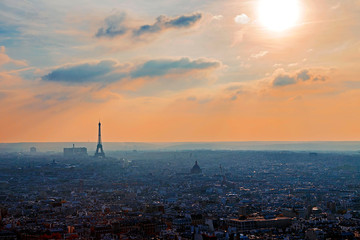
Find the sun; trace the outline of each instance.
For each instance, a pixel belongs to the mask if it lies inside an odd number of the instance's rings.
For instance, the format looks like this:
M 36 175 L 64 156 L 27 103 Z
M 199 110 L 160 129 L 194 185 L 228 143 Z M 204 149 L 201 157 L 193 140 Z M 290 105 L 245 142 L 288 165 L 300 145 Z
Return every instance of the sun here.
M 299 20 L 300 14 L 300 5 L 299 0 L 258 0 L 258 18 L 260 23 L 268 29 L 272 31 L 281 32 L 295 26 Z

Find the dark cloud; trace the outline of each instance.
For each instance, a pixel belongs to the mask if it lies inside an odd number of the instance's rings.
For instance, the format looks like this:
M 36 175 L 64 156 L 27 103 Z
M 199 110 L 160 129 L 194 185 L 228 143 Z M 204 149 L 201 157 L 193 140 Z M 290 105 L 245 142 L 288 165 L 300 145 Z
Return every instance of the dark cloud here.
M 133 30 L 133 35 L 136 36 L 140 36 L 144 34 L 154 33 L 159 32 L 163 29 L 162 28 L 158 22 L 152 25 L 143 25 L 141 26 L 137 29 Z
M 193 25 L 202 18 L 202 14 L 200 13 L 194 13 L 191 15 L 185 15 L 174 18 L 167 21 L 165 21 L 165 25 L 169 27 L 181 28 L 184 27 L 189 27 Z
M 178 60 L 162 59 L 164 60 L 151 60 L 146 62 L 131 73 L 131 78 L 148 77 L 152 77 L 163 76 L 169 73 L 177 73 L 177 72 L 181 73 L 193 70 L 200 70 L 214 68 L 219 67 L 220 63 L 216 61 L 212 60 L 203 59 L 195 60 L 191 60 L 188 58 L 182 58 Z
M 48 74 L 42 77 L 42 80 L 58 82 L 76 83 L 101 81 L 100 77 L 103 77 L 112 72 L 115 68 L 116 62 L 111 60 L 107 60 L 105 61 L 101 61 L 97 63 L 87 63 L 76 65 L 72 65 L 58 68 L 52 71 Z
M 192 60 L 186 57 L 179 59 L 171 59 L 151 60 L 129 69 L 129 64 L 120 65 L 115 60 L 105 60 L 94 63 L 86 63 L 75 65 L 69 65 L 55 69 L 46 75 L 42 76 L 42 80 L 47 81 L 68 83 L 69 84 L 75 84 L 96 82 L 105 84 L 120 80 L 124 78 L 133 79 L 143 77 L 148 77 L 150 78 L 164 76 L 168 74 L 182 74 L 194 70 L 208 70 L 214 68 L 220 67 L 221 63 L 215 60 L 203 59 Z
M 309 73 L 309 70 L 305 69 L 303 70 L 301 70 L 297 75 L 297 79 L 299 79 L 305 81 L 310 79 L 311 77 Z
M 283 74 L 276 76 L 274 80 L 273 81 L 273 86 L 277 87 L 289 85 L 297 83 L 296 82 L 296 78 L 295 78 L 288 75 Z
M 145 36 L 145 35 L 159 33 L 172 28 L 178 29 L 181 28 L 188 28 L 196 24 L 202 17 L 202 13 L 194 13 L 187 15 L 183 15 L 172 18 L 165 16 L 161 16 L 157 17 L 156 22 L 152 24 L 147 24 L 134 28 L 132 28 L 126 25 L 125 20 L 126 16 L 125 13 L 116 13 L 106 18 L 104 22 L 105 22 L 103 27 L 99 28 L 95 36 L 99 38 L 103 37 L 112 38 L 119 36 L 125 35 L 127 32 L 131 31 L 134 38 Z
M 143 25 L 133 31 L 133 35 L 136 37 L 142 36 L 143 35 L 156 33 L 161 32 L 167 29 L 174 28 L 187 28 L 192 26 L 198 22 L 202 17 L 202 13 L 193 13 L 189 15 L 184 15 L 173 18 L 171 18 L 164 16 L 160 16 L 157 18 L 155 23 L 151 25 Z
M 238 96 L 239 96 L 245 93 L 243 90 L 237 90 L 234 94 L 233 92 L 233 96 L 229 99 L 232 101 L 233 101 L 237 100 Z
M 110 16 L 105 19 L 105 26 L 99 28 L 95 36 L 99 38 L 100 37 L 107 37 L 112 38 L 118 36 L 124 35 L 128 30 L 129 29 L 123 25 L 126 15 L 123 13 L 117 13 Z
M 326 81 L 327 77 L 325 76 L 319 76 L 321 75 L 315 77 L 314 76 L 313 81 Z
M 278 87 L 290 85 L 295 84 L 300 82 L 309 81 L 315 82 L 316 81 L 324 81 L 328 78 L 325 76 L 314 73 L 314 70 L 303 69 L 293 74 L 287 73 L 280 73 L 276 75 L 275 76 L 272 82 L 273 87 Z

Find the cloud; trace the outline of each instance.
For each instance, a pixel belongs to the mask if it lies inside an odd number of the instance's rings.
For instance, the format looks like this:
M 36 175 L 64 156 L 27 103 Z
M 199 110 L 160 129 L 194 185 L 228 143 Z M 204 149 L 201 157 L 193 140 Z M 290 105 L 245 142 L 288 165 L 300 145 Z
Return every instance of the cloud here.
M 66 92 L 62 91 L 63 92 L 58 92 L 44 93 L 38 94 L 34 96 L 36 99 L 40 99 L 43 102 L 59 102 L 66 101 L 70 99 L 70 94 Z
M 189 28 L 193 26 L 201 20 L 203 14 L 195 12 L 188 15 L 181 15 L 173 18 L 163 15 L 156 18 L 156 22 L 152 24 L 146 24 L 136 27 L 128 25 L 126 21 L 126 13 L 116 13 L 108 17 L 104 21 L 104 26 L 98 29 L 95 35 L 98 38 L 113 38 L 126 35 L 131 38 L 138 38 L 163 32 L 169 29 L 174 29 Z
M 11 61 L 10 57 L 5 53 L 5 48 L 4 46 L 0 46 L 0 66 Z
M 251 20 L 246 14 L 242 13 L 243 14 L 237 15 L 234 19 L 234 21 L 239 24 L 248 24 L 250 21 Z
M 240 90 L 236 90 L 233 94 L 230 99 L 232 101 L 234 101 L 238 99 L 238 95 L 239 96 L 245 93 L 246 92 L 242 89 L 238 89 Z
M 99 38 L 102 37 L 107 37 L 112 38 L 118 36 L 124 35 L 128 30 L 128 28 L 123 25 L 126 16 L 125 13 L 115 13 L 105 19 L 105 26 L 99 28 L 95 36 Z
M 227 87 L 226 86 L 225 91 L 238 91 L 242 89 L 244 87 L 241 85 L 231 85 Z
M 223 15 L 216 15 L 211 18 L 214 20 L 222 20 L 223 19 Z
M 194 96 L 189 96 L 189 98 L 188 96 L 186 100 L 189 101 L 195 101 L 198 99 Z
M 297 75 L 297 79 L 299 79 L 305 81 L 310 79 L 311 77 L 309 74 L 309 70 L 305 69 L 303 70 L 301 70 Z
M 323 75 L 314 73 L 315 72 L 308 69 L 303 69 L 293 73 L 288 73 L 286 72 L 282 69 L 276 69 L 273 75 L 272 85 L 275 87 L 280 87 L 299 83 L 300 82 L 310 81 L 314 82 L 319 81 L 324 81 L 328 78 L 327 77 Z
M 202 14 L 200 13 L 194 13 L 190 15 L 185 15 L 174 18 L 167 21 L 165 21 L 165 25 L 168 27 L 182 28 L 183 27 L 189 27 L 193 25 L 197 22 L 202 18 Z
M 268 51 L 261 51 L 257 53 L 251 55 L 251 58 L 253 58 L 257 59 L 263 57 L 268 54 Z
M 204 59 L 192 60 L 188 58 L 182 58 L 178 60 L 165 59 L 161 60 L 151 60 L 146 62 L 140 66 L 134 71 L 130 74 L 133 78 L 146 77 L 154 77 L 163 76 L 170 73 L 180 73 L 189 71 L 194 70 L 203 70 L 207 69 L 216 68 L 220 66 L 220 62 L 208 59 Z
M 96 62 L 76 64 L 74 65 L 66 65 L 55 69 L 42 77 L 42 81 L 61 82 L 71 84 L 89 83 L 93 82 L 108 83 L 121 80 L 125 78 L 132 80 L 139 78 L 154 78 L 164 76 L 170 74 L 176 74 L 180 75 L 195 70 L 203 71 L 219 67 L 222 65 L 219 61 L 208 59 L 198 59 L 194 60 L 184 57 L 179 59 L 160 59 L 150 60 L 137 65 L 127 64 L 122 65 L 113 60 L 104 60 Z M 127 66 L 133 66 L 131 67 L 125 67 Z
M 48 74 L 42 77 L 42 80 L 57 82 L 77 83 L 101 81 L 101 77 L 105 76 L 112 72 L 115 68 L 116 62 L 112 60 L 105 60 L 100 62 L 92 63 L 87 63 L 75 65 L 70 65 L 58 68 L 52 71 Z
M 299 63 L 295 63 L 297 62 L 288 64 L 288 67 L 295 67 L 299 65 Z
M 326 81 L 327 79 L 327 77 L 326 76 L 322 76 L 320 75 L 315 77 L 314 76 L 313 81 Z
M 140 36 L 144 34 L 148 34 L 160 32 L 161 31 L 163 27 L 161 25 L 161 21 L 160 23 L 162 17 L 158 17 L 156 23 L 152 25 L 143 25 L 138 28 L 133 30 L 133 35 L 136 36 Z
M 19 60 L 15 60 L 11 58 L 6 54 L 6 50 L 5 46 L 0 46 L 0 66 L 6 64 L 10 63 L 14 64 L 18 66 L 27 66 L 27 63 L 24 61 Z
M 184 15 L 173 18 L 170 18 L 166 16 L 160 16 L 157 18 L 155 23 L 151 25 L 143 25 L 133 30 L 133 36 L 138 37 L 142 36 L 142 35 L 158 33 L 168 29 L 175 28 L 188 28 L 194 25 L 202 18 L 202 14 L 200 13 L 193 13 L 189 15 Z
M 296 83 L 296 78 L 290 76 L 285 74 L 281 74 L 281 75 L 276 76 L 273 81 L 273 86 L 278 87 L 282 86 L 291 85 Z

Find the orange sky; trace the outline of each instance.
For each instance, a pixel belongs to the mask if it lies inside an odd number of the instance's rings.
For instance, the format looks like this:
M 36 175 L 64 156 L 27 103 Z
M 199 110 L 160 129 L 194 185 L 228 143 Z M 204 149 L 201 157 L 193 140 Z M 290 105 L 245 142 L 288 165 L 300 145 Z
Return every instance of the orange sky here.
M 46 1 L 30 1 L 22 4 L 7 0 L 0 3 L 0 105 L 0 142 L 28 142 L 97 141 L 97 123 L 100 118 L 103 125 L 103 142 L 238 141 L 360 141 L 360 31 L 360 3 L 355 0 L 322 0 L 316 1 L 300 0 L 300 15 L 295 25 L 281 31 L 273 31 L 260 22 L 257 13 L 260 0 L 238 1 L 208 1 L 194 0 L 185 5 L 184 0 L 165 1 L 155 0 L 149 5 L 148 1 L 138 0 L 116 3 L 110 0 L 100 1 L 63 1 L 58 3 Z M 281 7 L 266 13 L 278 15 Z

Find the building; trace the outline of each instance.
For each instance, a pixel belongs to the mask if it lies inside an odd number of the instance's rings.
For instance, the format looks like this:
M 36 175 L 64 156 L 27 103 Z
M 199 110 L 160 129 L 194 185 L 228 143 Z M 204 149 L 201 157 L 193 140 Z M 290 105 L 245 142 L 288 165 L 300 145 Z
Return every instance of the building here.
M 64 148 L 64 157 L 84 157 L 88 156 L 87 152 L 87 148 L 85 147 L 75 147 L 75 145 L 74 143 L 72 148 Z
M 325 234 L 323 230 L 316 228 L 311 228 L 313 229 L 308 229 L 305 233 L 305 239 L 314 240 L 318 240 L 325 239 Z
M 200 174 L 202 171 L 200 167 L 199 166 L 197 161 L 195 161 L 195 165 L 193 166 L 191 170 L 191 174 Z
M 243 220 L 237 219 L 230 219 L 227 221 L 229 226 L 232 227 L 236 227 L 237 230 L 241 232 L 244 231 L 248 231 L 257 229 L 278 228 L 285 228 L 291 225 L 292 221 L 292 219 L 287 217 L 279 217 L 271 219 L 257 218 L 248 218 Z

